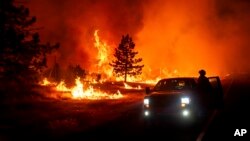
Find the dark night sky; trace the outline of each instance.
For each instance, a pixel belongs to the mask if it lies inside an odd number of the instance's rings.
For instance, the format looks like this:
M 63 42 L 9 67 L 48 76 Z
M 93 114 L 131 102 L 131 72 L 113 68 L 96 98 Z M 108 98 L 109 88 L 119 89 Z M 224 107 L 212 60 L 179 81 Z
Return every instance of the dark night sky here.
M 246 0 L 195 0 L 191 2 L 184 0 L 87 0 L 26 0 L 32 15 L 36 16 L 38 20 L 35 26 L 42 27 L 41 36 L 44 41 L 61 42 L 61 47 L 57 55 L 58 60 L 66 64 L 71 63 L 77 63 L 82 65 L 83 67 L 88 68 L 95 62 L 93 54 L 97 53 L 93 47 L 94 37 L 93 39 L 94 30 L 99 29 L 100 37 L 108 43 L 113 48 L 118 45 L 122 35 L 129 33 L 133 38 L 136 44 L 136 48 L 139 52 L 140 57 L 144 59 L 145 69 L 143 70 L 165 68 L 170 71 L 176 69 L 184 75 L 197 75 L 197 69 L 203 68 L 207 70 L 209 74 L 224 74 L 233 71 L 248 71 L 250 68 L 248 64 L 250 57 L 249 53 L 250 51 L 250 8 L 250 1 Z

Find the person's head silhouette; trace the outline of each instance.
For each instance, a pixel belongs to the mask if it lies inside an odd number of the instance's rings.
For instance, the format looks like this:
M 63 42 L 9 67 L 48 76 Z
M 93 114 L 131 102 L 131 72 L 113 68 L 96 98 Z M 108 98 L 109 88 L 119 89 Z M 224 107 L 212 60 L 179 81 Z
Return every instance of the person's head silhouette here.
M 206 71 L 202 69 L 199 71 L 200 76 L 205 76 L 206 75 Z

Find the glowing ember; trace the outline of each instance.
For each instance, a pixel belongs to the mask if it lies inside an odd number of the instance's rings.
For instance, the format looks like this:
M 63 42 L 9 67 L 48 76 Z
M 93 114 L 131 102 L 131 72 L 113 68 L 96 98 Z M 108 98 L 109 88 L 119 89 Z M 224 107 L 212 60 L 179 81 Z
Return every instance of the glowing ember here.
M 127 76 L 127 81 L 130 82 L 141 82 L 142 80 L 142 76 L 132 77 L 134 76 Z M 125 79 L 122 77 L 116 77 L 116 79 L 114 80 L 118 81 L 122 81 Z
M 125 90 L 126 89 L 132 89 L 134 88 L 126 83 L 124 83 Z
M 49 86 L 56 85 L 56 84 L 49 81 L 47 80 L 49 79 L 45 78 L 42 80 L 43 81 L 38 84 L 45 86 Z
M 126 83 L 124 83 L 125 90 L 126 89 L 139 89 L 137 90 L 142 89 L 140 85 L 136 86 L 138 87 L 133 87 L 129 85 Z

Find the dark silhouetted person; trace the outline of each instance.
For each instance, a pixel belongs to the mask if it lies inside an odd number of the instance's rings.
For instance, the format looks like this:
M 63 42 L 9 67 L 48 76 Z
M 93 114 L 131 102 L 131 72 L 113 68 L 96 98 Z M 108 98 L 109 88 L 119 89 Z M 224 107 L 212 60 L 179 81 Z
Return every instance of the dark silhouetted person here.
M 209 80 L 206 76 L 206 71 L 202 69 L 202 70 L 199 71 L 200 77 L 199 75 L 198 82 L 198 86 L 199 90 L 206 92 L 211 92 L 212 88 L 211 84 L 210 84 Z
M 209 81 L 209 80 L 206 76 L 206 71 L 202 69 L 202 70 L 199 71 L 200 77 L 199 75 L 198 82 L 198 87 L 200 103 L 202 107 L 201 107 L 203 111 L 203 112 L 207 112 L 212 106 L 211 104 L 212 98 L 212 86 Z

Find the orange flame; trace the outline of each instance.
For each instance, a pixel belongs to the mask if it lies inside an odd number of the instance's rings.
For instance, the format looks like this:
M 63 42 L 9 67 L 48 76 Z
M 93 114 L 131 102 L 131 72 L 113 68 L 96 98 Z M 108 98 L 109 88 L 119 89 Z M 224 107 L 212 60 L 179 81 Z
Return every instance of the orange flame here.
M 97 48 L 98 52 L 97 58 L 98 60 L 98 65 L 97 63 L 98 69 L 98 73 L 104 73 L 109 77 L 113 76 L 112 75 L 112 69 L 110 65 L 109 67 L 109 62 L 112 56 L 111 53 L 110 48 L 109 50 L 110 46 L 105 42 L 101 41 L 98 34 L 98 30 L 95 30 L 94 34 L 95 40 L 94 46 Z
M 49 86 L 56 85 L 56 84 L 51 82 L 46 78 L 45 77 L 42 81 L 42 82 L 39 83 L 40 85 L 45 86 Z
M 79 76 L 78 78 L 75 79 L 75 86 L 72 88 L 67 88 L 64 81 L 62 81 L 55 87 L 56 91 L 60 92 L 64 92 L 71 93 L 71 98 L 74 99 L 117 99 L 125 97 L 123 96 L 119 90 L 116 93 L 112 94 L 111 94 L 94 89 L 94 87 L 93 86 L 89 86 L 85 89 L 83 84 L 80 80 Z M 45 79 L 46 80 L 46 84 L 40 84 L 43 85 L 49 86 L 51 84 L 55 84 Z
M 140 85 L 136 86 L 138 87 L 133 87 L 124 82 L 124 88 L 127 89 L 138 89 L 138 90 L 142 89 Z
M 114 94 L 110 94 L 96 90 L 91 86 L 84 90 L 83 85 L 80 80 L 80 78 L 77 78 L 75 81 L 76 85 L 77 86 L 73 87 L 71 93 L 73 98 L 76 99 L 85 99 L 83 98 L 90 99 L 115 99 L 122 98 L 123 96 L 118 90 L 118 92 Z
M 113 77 L 112 74 L 112 68 L 109 64 L 112 59 L 113 59 L 111 51 L 111 46 L 109 45 L 105 42 L 101 40 L 98 34 L 98 30 L 95 30 L 94 35 L 95 41 L 94 46 L 97 48 L 98 52 L 97 56 L 98 62 L 97 67 L 98 73 L 105 74 L 107 78 L 103 78 L 103 76 L 101 81 L 111 80 L 122 81 L 125 79 L 122 77 Z M 160 68 L 160 69 L 157 76 L 152 76 L 152 69 L 150 68 L 146 69 L 144 69 L 142 75 L 134 77 L 135 76 L 127 76 L 127 81 L 132 82 L 143 82 L 147 83 L 154 84 L 161 78 L 177 76 L 179 76 L 177 69 L 173 69 L 173 71 L 170 71 L 166 68 Z M 150 78 L 153 80 L 148 80 Z
M 67 91 L 71 91 L 71 90 L 67 88 L 64 81 L 61 81 L 56 87 L 56 88 L 58 91 L 62 91 L 66 92 Z

